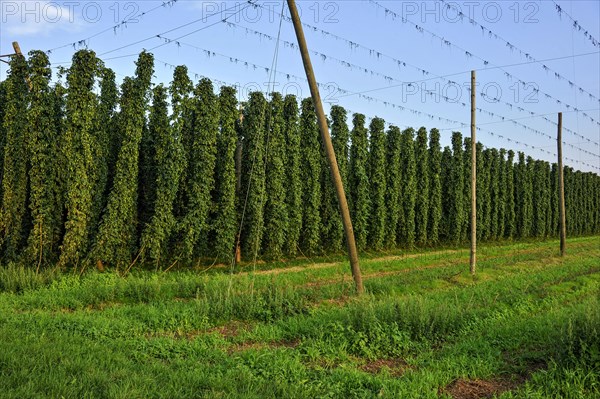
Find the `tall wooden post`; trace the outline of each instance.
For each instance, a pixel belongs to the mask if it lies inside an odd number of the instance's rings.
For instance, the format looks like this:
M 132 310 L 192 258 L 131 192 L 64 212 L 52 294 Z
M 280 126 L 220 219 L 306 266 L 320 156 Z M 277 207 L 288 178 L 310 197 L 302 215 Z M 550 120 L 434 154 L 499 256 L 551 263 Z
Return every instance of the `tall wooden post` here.
M 476 168 L 477 164 L 476 153 L 476 78 L 476 73 L 473 69 L 471 72 L 471 148 L 472 155 L 471 170 L 471 240 L 470 265 L 470 272 L 473 276 L 476 271 L 476 251 L 477 229 L 477 224 L 476 203 L 477 199 L 476 180 Z
M 19 45 L 17 41 L 13 41 L 15 42 L 12 42 L 12 45 L 16 55 L 23 57 L 24 57 L 21 50 Z M 30 90 L 32 89 L 32 84 L 28 75 L 25 78 Z
M 355 282 L 356 289 L 358 294 L 362 294 L 364 291 L 353 229 L 348 206 L 337 162 L 320 96 L 302 26 L 296 5 L 294 0 L 287 0 L 288 5 L 295 30 L 305 70 L 318 120 L 320 130 L 324 147 L 327 157 L 331 172 L 332 178 L 339 204 L 341 216 L 344 228 L 352 274 Z
M 558 112 L 558 126 L 557 139 L 558 159 L 559 185 L 559 222 L 560 244 L 560 252 L 561 256 L 565 256 L 566 248 L 566 219 L 565 210 L 564 187 L 564 170 L 562 156 L 562 112 Z
M 13 43 L 12 41 L 12 45 L 15 52 L 15 54 L 23 56 L 19 45 L 18 42 L 14 41 Z

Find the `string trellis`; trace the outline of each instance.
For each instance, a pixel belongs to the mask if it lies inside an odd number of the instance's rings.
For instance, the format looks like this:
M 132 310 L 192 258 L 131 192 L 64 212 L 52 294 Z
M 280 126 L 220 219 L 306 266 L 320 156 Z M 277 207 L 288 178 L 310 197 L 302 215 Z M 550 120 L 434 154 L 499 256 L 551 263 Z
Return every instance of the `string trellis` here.
M 539 64 L 545 72 L 553 73 L 558 80 L 568 83 L 569 87 L 580 92 L 579 93 L 587 95 L 590 100 L 595 100 L 600 103 L 600 99 L 598 97 L 553 69 L 539 61 L 529 52 L 522 49 L 521 48 L 505 39 L 497 33 L 470 17 L 468 17 L 457 7 L 456 3 L 445 0 L 436 0 L 443 4 L 446 8 L 454 10 L 462 21 L 467 17 L 471 25 L 480 29 L 482 34 L 499 41 L 503 43 L 505 47 L 511 51 L 516 51 L 528 61 Z
M 484 67 L 492 66 L 498 68 L 504 72 L 504 76 L 510 81 L 514 80 L 525 86 L 529 84 L 515 75 L 510 73 L 502 68 L 495 65 L 489 61 L 477 55 L 473 52 L 467 50 L 460 46 L 453 43 L 441 36 L 412 22 L 405 17 L 393 11 L 373 0 L 366 0 L 375 7 L 384 10 L 386 16 L 390 16 L 394 20 L 399 20 L 406 24 L 410 24 L 415 26 L 420 33 L 427 34 L 433 38 L 439 40 L 443 44 L 449 47 L 453 47 L 463 53 L 468 57 L 475 57 L 483 62 Z M 538 94 L 543 94 L 547 99 L 551 99 L 560 105 L 564 105 L 568 108 L 571 108 L 579 112 L 578 108 L 573 106 L 562 100 L 553 96 L 550 94 L 535 87 L 533 91 Z M 586 114 L 585 117 L 600 127 L 600 122 Z M 549 71 L 549 69 L 546 65 L 545 69 Z

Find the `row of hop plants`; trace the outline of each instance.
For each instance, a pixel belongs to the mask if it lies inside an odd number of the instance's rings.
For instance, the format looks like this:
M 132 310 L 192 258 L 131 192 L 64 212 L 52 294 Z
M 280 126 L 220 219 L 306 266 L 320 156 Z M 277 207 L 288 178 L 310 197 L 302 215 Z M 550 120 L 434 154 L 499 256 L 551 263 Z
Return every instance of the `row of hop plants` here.
M 235 88 L 223 86 L 218 93 L 209 79 L 192 82 L 184 65 L 176 68 L 170 85 L 152 85 L 153 54 L 140 53 L 134 77 L 126 77 L 118 88 L 114 73 L 91 50 L 76 51 L 71 64 L 53 83 L 47 54 L 33 50 L 28 57 L 12 57 L 7 80 L 0 82 L 0 246 L 2 263 L 18 262 L 37 269 L 49 266 L 80 267 L 92 264 L 129 268 L 132 264 L 164 266 L 171 264 L 192 265 L 202 261 L 231 262 L 238 242 L 245 259 L 251 260 L 258 256 L 271 259 L 339 252 L 344 248 L 343 228 L 323 151 L 314 108 L 310 99 L 299 100 L 291 95 L 251 93 L 243 106 L 237 101 Z M 439 130 L 387 128 L 383 119 L 373 118 L 368 125 L 364 114 L 348 115 L 344 107 L 333 106 L 329 117 L 332 139 L 348 198 L 359 251 L 421 246 L 460 245 L 470 238 L 470 139 L 452 132 L 451 146 L 441 148 Z M 478 239 L 486 241 L 552 237 L 558 234 L 558 166 L 503 149 L 487 148 L 477 143 L 477 195 Z M 570 235 L 600 233 L 600 176 L 565 167 L 567 230 Z

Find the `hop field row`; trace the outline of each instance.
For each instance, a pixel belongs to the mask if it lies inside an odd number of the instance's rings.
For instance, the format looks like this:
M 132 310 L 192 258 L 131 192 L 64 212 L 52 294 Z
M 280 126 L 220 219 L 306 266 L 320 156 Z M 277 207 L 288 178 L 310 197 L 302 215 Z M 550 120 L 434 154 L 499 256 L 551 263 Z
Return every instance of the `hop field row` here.
M 241 105 L 233 87 L 222 87 L 217 95 L 209 78 L 193 84 L 184 65 L 175 69 L 172 83 L 152 86 L 153 55 L 140 53 L 135 74 L 117 86 L 114 75 L 91 50 L 76 51 L 72 64 L 53 84 L 47 55 L 33 50 L 28 58 L 13 56 L 7 80 L 0 83 L 0 199 L 0 242 L 2 263 L 15 262 L 34 268 L 57 264 L 63 268 L 98 264 L 126 268 L 133 264 L 192 265 L 201 260 L 231 261 L 238 238 L 244 258 L 252 260 L 256 255 L 272 259 L 340 252 L 343 247 L 343 231 L 311 100 L 271 93 L 268 98 L 256 91 Z M 332 139 L 349 201 L 359 251 L 461 244 L 470 237 L 470 140 L 452 132 L 451 146 L 441 148 L 439 130 L 386 128 L 383 119 L 373 118 L 368 126 L 363 114 L 353 114 L 350 128 L 347 113 L 341 106 L 332 106 L 330 117 Z M 486 241 L 555 237 L 558 229 L 557 166 L 511 151 L 477 145 L 478 239 Z M 600 176 L 564 168 L 568 235 L 600 233 Z

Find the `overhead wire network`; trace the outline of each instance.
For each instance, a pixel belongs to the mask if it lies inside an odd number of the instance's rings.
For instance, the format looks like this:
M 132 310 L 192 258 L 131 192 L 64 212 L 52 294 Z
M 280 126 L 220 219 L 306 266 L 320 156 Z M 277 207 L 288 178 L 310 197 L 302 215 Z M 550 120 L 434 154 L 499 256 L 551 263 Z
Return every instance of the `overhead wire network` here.
M 91 39 L 95 38 L 105 33 L 112 31 L 116 34 L 118 29 L 124 27 L 137 20 L 160 9 L 172 6 L 179 0 L 169 0 L 138 14 L 127 18 L 116 24 L 84 38 L 76 41 L 67 43 L 44 51 L 48 54 L 51 54 L 55 51 L 64 48 L 71 47 L 74 49 L 85 47 L 89 47 Z
M 193 74 L 194 78 L 197 80 L 203 78 L 209 78 L 220 86 L 229 86 L 234 87 L 238 89 L 238 95 L 241 88 L 240 82 L 228 82 L 221 80 L 209 77 L 199 72 L 192 70 L 188 69 L 189 72 Z M 156 59 L 154 60 L 164 67 L 173 70 L 178 66 L 176 65 L 161 59 Z M 394 126 L 406 128 L 411 126 L 401 124 L 390 120 L 386 120 L 385 123 L 388 127 Z M 356 111 L 352 109 L 345 107 L 348 114 L 361 113 L 360 111 Z M 318 82 L 318 86 L 323 89 L 324 85 L 323 84 Z M 368 122 L 374 118 L 372 117 L 367 117 L 366 118 Z
M 473 18 L 467 16 L 458 8 L 456 3 L 445 0 L 436 0 L 446 7 L 455 11 L 461 20 L 468 19 L 469 24 L 481 30 L 482 34 L 499 41 L 503 43 L 504 47 L 508 49 L 512 52 L 516 51 L 528 61 L 539 64 L 545 72 L 553 73 L 558 80 L 566 82 L 571 89 L 577 89 L 582 94 L 586 94 L 590 99 L 595 100 L 600 104 L 600 99 L 596 96 L 573 81 L 567 78 L 562 74 L 538 60 L 533 56 L 531 52 L 522 49 L 515 44 L 510 42 L 499 34 L 483 25 Z
M 380 51 L 365 47 L 360 44 L 322 30 L 309 24 L 303 23 L 304 26 L 314 31 L 319 31 L 327 37 L 333 37 L 337 40 L 347 40 L 351 47 L 358 48 L 366 48 L 371 54 L 375 53 L 379 57 L 388 57 L 400 65 L 406 66 L 407 64 L 393 57 L 387 55 Z M 538 130 L 515 121 L 514 124 L 538 135 L 545 137 L 552 138 L 552 137 Z M 583 149 L 571 143 L 562 142 L 568 146 L 579 151 L 595 157 L 599 157 L 599 155 Z M 514 105 L 510 103 L 503 102 L 512 109 L 513 107 L 522 112 L 528 112 L 529 115 L 536 115 L 531 111 L 527 111 L 522 107 Z M 584 136 L 569 130 L 571 132 L 585 140 L 596 145 L 599 144 Z M 362 98 L 372 101 L 378 101 L 380 100 L 371 96 L 358 95 Z M 496 116 L 496 113 L 483 110 L 479 107 L 477 111 L 485 113 L 491 116 Z M 419 67 L 413 66 L 426 76 L 432 73 Z M 572 108 L 575 113 L 586 113 L 567 104 L 567 110 Z M 543 117 L 544 120 L 556 126 L 556 123 L 547 118 Z M 352 92 L 342 91 L 342 95 L 353 95 Z M 394 107 L 399 106 L 393 103 L 384 101 L 384 105 L 390 104 Z M 497 116 L 503 119 L 509 119 L 501 115 Z M 236 24 L 229 23 L 228 26 L 235 26 Z M 492 98 L 495 101 L 500 102 L 500 99 Z M 597 122 L 593 118 L 589 117 L 593 122 Z M 503 68 L 497 65 L 493 68 Z M 431 114 L 426 113 L 424 114 L 431 117 Z M 560 104 L 562 100 L 556 99 Z M 480 94 L 485 97 L 485 92 Z M 369 0 L 370 3 L 378 3 Z M 551 97 L 547 93 L 546 97 Z M 504 71 L 506 75 L 509 72 Z M 282 16 L 288 20 L 290 19 Z M 530 61 L 530 63 L 537 61 Z M 266 37 L 269 35 L 263 35 Z M 248 31 L 253 31 L 249 29 Z M 466 106 L 466 104 L 461 105 Z
M 505 75 L 508 79 L 516 78 L 520 84 L 524 85 L 528 84 L 520 78 L 508 72 L 503 68 L 493 64 L 489 61 L 460 46 L 453 43 L 441 36 L 407 19 L 406 17 L 395 12 L 373 0 L 366 0 L 375 7 L 384 10 L 386 16 L 392 16 L 393 20 L 399 19 L 404 23 L 410 23 L 421 33 L 425 33 L 438 40 L 444 45 L 456 48 L 464 53 L 469 57 L 475 57 L 484 63 L 484 70 L 488 68 L 490 65 L 503 71 Z M 576 107 L 544 91 L 535 88 L 534 91 L 544 94 L 545 97 L 549 99 L 553 99 L 557 104 L 565 106 L 568 110 L 574 110 L 578 115 L 581 111 L 581 114 L 600 127 L 600 122 L 599 122 L 587 114 L 583 115 L 584 113 Z M 590 98 L 598 99 L 590 93 L 590 94 L 589 93 Z M 580 93 L 584 91 L 582 88 L 579 88 Z M 555 73 L 556 76 L 562 76 Z M 586 140 L 591 141 L 590 139 L 586 138 Z M 586 150 L 582 150 L 582 152 L 586 152 Z
M 443 121 L 457 125 L 461 127 L 467 127 L 468 123 L 438 116 L 420 111 L 406 106 L 393 103 L 372 97 L 367 97 L 368 100 L 377 102 L 401 111 L 407 111 L 416 114 L 424 115 L 433 120 Z M 502 135 L 491 130 L 478 127 L 478 131 L 486 134 L 529 149 L 536 150 L 548 155 L 556 156 L 555 153 L 548 151 L 543 148 Z M 242 65 L 264 70 L 268 75 L 272 72 L 270 68 L 263 66 L 257 65 L 253 63 L 238 59 L 233 59 Z M 190 44 L 181 42 L 180 44 L 195 47 L 203 52 L 207 52 L 213 55 L 229 58 L 229 56 L 206 50 Z M 565 157 L 566 160 L 593 168 L 594 166 L 576 159 Z M 302 80 L 303 78 L 295 75 L 291 75 L 285 72 L 281 72 L 275 71 L 276 74 L 280 74 L 289 77 Z M 387 126 L 402 126 L 407 127 L 406 125 L 402 125 L 391 122 L 387 122 Z M 176 67 L 163 61 L 158 61 L 173 68 Z M 351 109 L 347 109 L 348 112 L 353 113 Z M 347 90 L 340 88 L 341 92 Z M 323 84 L 319 83 L 322 88 Z
M 218 56 L 226 58 L 231 62 L 240 63 L 247 67 L 249 66 L 255 69 L 262 69 L 271 76 L 273 72 L 272 68 L 258 65 L 248 61 L 218 53 L 193 45 L 179 41 L 176 39 L 171 39 L 164 37 L 159 34 L 156 37 L 164 40 L 166 44 L 186 45 L 202 51 L 209 56 Z M 424 114 L 433 121 L 436 117 L 439 121 L 443 121 L 456 124 L 466 128 L 466 123 L 422 112 L 415 109 L 369 96 L 362 96 L 364 99 L 381 103 L 385 106 L 392 106 L 403 111 L 406 110 L 414 114 L 420 115 Z M 551 138 L 552 137 L 541 132 L 513 120 L 509 120 L 515 124 L 523 127 L 537 134 Z M 509 139 L 507 141 L 522 145 L 527 148 L 537 149 L 536 147 L 519 141 L 514 139 Z M 306 79 L 292 74 L 283 72 L 276 72 L 285 75 L 288 79 L 293 78 L 299 80 L 304 80 Z M 564 144 L 593 156 L 597 155 L 587 151 L 568 143 L 564 142 Z M 493 116 L 497 116 L 505 120 L 507 118 L 488 111 L 478 108 L 478 112 L 482 112 Z M 499 138 L 504 139 L 504 136 L 487 130 L 479 129 L 483 132 Z M 573 159 L 572 161 L 591 167 L 592 165 Z M 349 93 L 347 89 L 337 88 L 343 93 Z M 187 36 L 199 30 L 183 35 L 178 38 Z M 551 154 L 547 151 L 540 149 L 540 151 Z M 200 29 L 201 30 L 214 25 L 214 24 L 208 26 Z M 159 45 L 151 48 L 154 49 L 163 45 Z M 179 28 L 170 29 L 171 32 Z M 184 25 L 189 27 L 189 23 Z M 355 66 L 359 68 L 363 67 Z
M 480 60 L 485 67 L 477 70 L 484 70 L 491 66 L 504 72 L 505 77 L 509 80 L 516 79 L 517 82 L 524 86 L 528 86 L 528 82 L 509 72 L 503 68 L 480 56 L 471 51 L 467 50 L 463 47 L 458 45 L 426 28 L 412 21 L 392 10 L 374 0 L 366 0 L 371 4 L 377 8 L 384 10 L 386 16 L 391 16 L 394 21 L 400 20 L 402 24 L 409 23 L 415 27 L 415 29 L 421 33 L 430 35 L 433 38 L 440 41 L 440 43 L 446 46 L 455 48 L 460 51 L 466 56 L 470 58 L 475 58 Z M 568 109 L 574 108 L 575 112 L 579 113 L 578 109 L 565 101 L 558 98 L 545 91 L 541 90 L 538 88 L 533 88 L 534 92 L 543 94 L 546 98 L 554 100 L 559 105 L 563 105 Z M 587 114 L 588 119 L 600 126 L 600 122 Z
M 247 8 L 254 5 L 256 0 L 248 0 L 243 7 L 239 7 L 237 4 L 222 11 L 218 11 L 208 15 L 201 17 L 167 30 L 121 46 L 101 53 L 98 56 L 103 56 L 109 54 L 149 41 L 161 36 L 201 22 L 205 22 L 209 19 L 225 12 L 237 10 L 222 19 L 192 31 L 173 39 L 175 41 L 210 28 L 224 22 L 240 13 Z M 77 43 L 82 43 L 83 46 L 87 46 L 85 38 L 76 42 Z M 150 51 L 169 43 L 166 43 L 149 48 Z M 128 55 L 112 57 L 114 59 L 120 57 L 128 57 L 132 55 Z M 69 60 L 64 62 L 60 62 L 57 64 L 70 64 Z
M 344 95 L 339 97 L 348 96 L 352 96 L 386 90 L 408 84 L 415 84 L 435 80 L 464 75 L 468 74 L 472 69 L 459 72 L 441 75 L 429 78 L 407 81 L 400 84 L 396 84 L 359 91 Z M 525 112 L 532 115 L 536 113 L 520 106 L 507 102 L 495 97 L 484 95 L 495 102 L 505 105 L 511 109 L 516 109 L 521 112 Z M 581 57 L 591 55 L 600 55 L 600 52 L 592 52 L 588 53 L 585 53 L 559 57 L 555 57 L 543 60 L 543 62 Z M 529 61 L 513 64 L 509 64 L 484 68 L 488 70 L 525 65 L 533 63 Z M 597 146 L 600 145 L 599 143 L 577 133 L 570 129 L 563 127 L 564 130 L 574 135 L 578 136 L 582 139 Z M 581 110 L 573 106 L 573 112 L 580 112 L 584 117 L 588 117 L 589 110 Z M 448 83 L 456 83 L 451 80 L 447 80 Z M 556 126 L 556 122 L 551 121 L 549 122 Z M 432 74 L 430 72 L 426 71 L 426 75 Z M 474 69 L 478 71 L 482 69 Z M 570 108 L 568 104 L 566 108 Z
M 576 30 L 582 34 L 587 40 L 589 40 L 594 47 L 600 48 L 600 42 L 597 38 L 592 35 L 588 29 L 586 29 L 575 19 L 560 6 L 556 1 L 552 0 L 552 2 L 560 18 L 564 15 L 572 22 L 572 29 Z
M 132 43 L 127 44 L 118 48 L 101 53 L 100 56 L 108 54 L 145 42 L 175 31 L 192 25 L 202 21 L 206 21 L 207 18 L 211 18 L 223 12 L 215 12 L 215 13 L 194 20 L 185 24 L 180 25 L 155 35 L 150 36 Z M 232 18 L 247 8 L 253 5 L 255 0 L 250 0 L 241 8 L 236 5 L 230 7 L 223 11 L 224 12 L 239 9 L 234 13 L 232 13 L 221 20 L 216 21 L 210 24 L 179 36 L 171 40 L 176 42 L 181 39 L 204 30 L 208 29 Z M 167 43 L 155 46 L 148 49 L 150 51 L 169 43 Z
M 153 36 L 148 37 L 102 53 L 100 55 L 105 55 L 130 47 L 134 45 L 143 43 L 156 37 L 161 38 L 162 35 L 175 31 L 207 19 L 216 15 L 216 13 L 206 17 L 206 16 L 178 26 L 172 29 L 165 31 Z M 228 21 L 229 17 L 230 18 L 236 15 L 231 13 L 231 15 L 217 22 L 185 34 L 173 39 L 168 39 L 163 44 L 149 48 L 150 51 L 163 46 L 171 42 L 176 42 L 181 38 L 189 36 L 198 32 L 209 28 L 221 22 L 227 23 L 229 27 L 238 25 Z M 432 73 L 425 69 L 418 67 L 406 62 L 387 56 L 400 65 L 412 67 L 426 75 L 430 75 Z M 238 10 L 238 13 L 249 6 L 260 7 L 265 7 L 248 0 L 246 6 Z M 141 16 L 172 3 L 173 2 L 168 2 L 153 8 L 146 12 L 139 14 Z M 90 37 L 94 37 L 109 30 L 109 28 L 96 34 L 76 42 L 85 44 Z M 346 65 L 353 68 L 358 66 L 336 58 L 342 65 Z M 386 55 L 376 50 L 366 48 L 372 53 L 374 52 L 378 57 Z M 381 74 L 370 71 L 370 73 L 382 76 L 385 79 L 389 81 L 394 78 Z M 117 58 L 134 56 L 136 54 L 128 54 L 128 55 L 107 58 L 108 60 Z M 327 55 L 317 52 L 313 52 L 321 57 L 326 59 Z M 315 27 L 304 23 L 304 25 L 314 30 L 319 29 Z M 231 11 L 237 7 L 237 5 L 224 10 L 225 11 Z M 383 7 L 376 2 L 371 0 L 369 2 L 381 7 Z M 358 47 L 365 47 L 357 43 L 349 42 Z M 287 19 L 282 12 L 279 17 L 285 18 L 289 21 L 289 17 Z M 128 22 L 124 21 L 120 24 L 114 26 L 117 27 Z M 583 136 L 581 138 L 591 142 L 590 139 Z M 571 108 L 570 104 L 565 104 L 568 110 Z M 569 132 L 576 134 L 571 129 L 565 129 Z M 526 111 L 521 107 L 516 107 L 521 111 Z M 582 116 L 589 117 L 584 111 Z M 512 108 L 512 104 L 505 103 L 505 104 Z M 450 80 L 447 80 L 448 83 L 456 83 Z M 577 112 L 579 111 L 576 107 L 572 107 Z M 286 45 L 290 45 L 290 42 L 286 41 Z M 344 95 L 352 95 L 352 93 L 347 93 Z M 336 37 L 336 39 L 344 39 L 340 37 Z M 386 9 L 386 13 L 391 11 Z M 560 99 L 556 101 L 560 104 Z M 266 37 L 269 35 L 261 34 Z M 249 31 L 249 28 L 244 28 L 248 31 Z M 436 76 L 437 79 L 442 77 Z M 547 93 L 546 97 L 550 97 Z M 591 117 L 590 120 L 595 121 Z M 260 32 L 254 31 L 255 32 L 260 34 Z M 493 113 L 488 114 L 493 115 Z M 539 61 L 531 61 L 535 62 Z
M 329 38 L 345 42 L 352 49 L 362 49 L 368 52 L 370 56 L 375 56 L 377 59 L 382 58 L 387 58 L 399 66 L 405 67 L 409 64 L 404 61 L 392 56 L 388 55 L 381 51 L 374 49 L 325 30 L 313 25 L 304 22 L 303 25 L 309 31 L 321 33 L 324 38 Z M 548 99 L 552 99 L 559 105 L 563 105 L 569 110 L 573 109 L 576 113 L 580 114 L 600 127 L 600 122 L 599 122 L 588 114 L 571 105 L 570 104 L 534 87 L 534 92 L 543 94 Z M 498 69 L 502 70 L 508 79 L 512 79 L 514 76 L 505 70 L 503 66 L 494 65 L 490 67 L 490 62 L 462 48 L 447 42 L 452 46 L 458 47 L 462 51 L 464 51 L 472 57 L 476 57 L 483 61 L 486 69 Z M 518 111 L 532 113 L 531 111 L 527 111 L 524 107 L 515 106 L 511 103 L 498 101 L 507 106 L 511 109 L 516 108 Z M 368 0 L 369 3 L 382 7 L 398 19 L 399 16 L 392 11 L 372 0 Z M 418 67 L 414 67 L 426 76 L 432 75 L 430 71 Z M 565 130 L 579 136 L 583 139 L 592 142 L 592 140 L 569 129 Z M 445 42 L 443 38 L 436 34 L 427 30 L 432 36 Z M 356 94 L 350 93 L 343 93 L 343 95 L 359 95 L 360 97 L 361 92 L 356 92 Z M 437 79 L 447 77 L 460 74 L 454 74 L 432 78 Z M 291 18 L 282 15 L 285 21 L 291 23 Z M 525 86 L 528 83 L 518 78 L 519 83 Z M 256 7 L 261 7 L 266 10 L 264 6 L 257 4 Z M 456 82 L 451 80 L 446 81 L 452 84 Z M 546 120 L 552 123 L 556 127 L 556 123 Z M 600 54 L 595 52 L 589 54 Z M 523 65 L 522 62 L 517 65 Z M 588 55 L 587 53 L 582 55 Z M 565 58 L 571 58 L 571 56 Z
M 119 47 L 100 54 L 111 54 L 130 47 L 143 43 L 152 39 L 162 39 L 163 42 L 153 47 L 149 48 L 150 51 L 159 48 L 168 44 L 175 44 L 179 46 L 186 45 L 190 45 L 190 43 L 183 43 L 180 39 L 191 35 L 221 23 L 225 23 L 230 27 L 236 27 L 242 29 L 249 29 L 237 24 L 231 22 L 226 19 L 222 19 L 211 24 L 184 34 L 174 38 L 166 37 L 166 33 L 172 32 L 185 27 L 190 26 L 199 20 L 193 21 L 176 27 L 167 31 Z M 390 106 L 395 109 L 410 112 L 415 115 L 421 115 L 431 120 L 444 121 L 465 127 L 466 124 L 449 118 L 444 118 L 434 114 L 405 106 L 385 100 L 363 95 L 346 89 L 340 88 L 338 98 L 355 95 L 367 101 L 374 101 L 382 104 L 387 107 Z M 312 54 L 319 57 L 324 61 L 328 62 L 332 61 L 349 69 L 368 74 L 382 79 L 388 83 L 395 81 L 402 82 L 396 78 L 385 72 L 379 72 L 372 68 L 363 66 L 358 63 L 333 56 L 325 52 L 320 52 L 315 50 Z M 281 71 L 274 72 L 272 68 L 264 67 L 252 62 L 246 61 L 239 57 L 230 57 L 195 45 L 196 49 L 203 51 L 208 55 L 217 55 L 223 58 L 228 58 L 230 62 L 238 62 L 245 66 L 250 66 L 255 69 L 263 68 L 266 74 L 272 74 L 285 75 L 287 79 L 305 80 L 304 78 L 288 73 Z M 486 114 L 491 117 L 501 119 L 500 123 L 505 121 L 514 123 L 519 126 L 519 120 L 530 118 L 539 117 L 554 125 L 557 124 L 547 118 L 532 111 L 527 111 L 522 107 L 508 103 L 504 104 L 508 106 L 514 107 L 521 112 L 526 112 L 528 117 L 520 118 L 516 118 L 508 117 L 504 115 L 478 107 L 477 111 Z M 420 72 L 425 76 L 435 75 L 426 69 L 398 59 L 390 57 L 401 68 L 408 67 Z M 359 48 L 361 45 L 337 35 L 321 30 L 323 37 L 331 37 L 337 40 L 343 40 L 350 44 L 350 48 Z M 598 142 L 593 142 L 591 139 L 569 129 L 565 128 L 565 130 L 571 132 L 581 139 L 598 146 Z M 370 48 L 366 48 L 372 57 L 378 58 L 385 56 L 383 52 Z M 597 157 L 597 155 L 581 148 L 575 147 L 577 143 L 573 144 L 569 143 L 565 143 L 575 149 L 592 156 Z M 89 43 L 89 39 L 102 33 L 98 33 L 75 43 L 81 46 L 87 46 Z M 250 30 L 251 32 L 273 40 L 273 37 L 256 30 Z M 583 116 L 587 116 L 585 112 L 590 110 L 583 110 L 576 107 L 570 111 L 578 113 L 581 112 Z M 113 59 L 137 55 L 137 53 L 125 55 L 119 55 L 103 59 Z M 245 7 L 264 7 L 261 5 L 248 1 Z M 281 40 L 285 47 L 293 48 L 293 42 Z M 304 25 L 312 31 L 316 31 L 320 29 L 305 23 Z M 534 128 L 530 128 L 533 133 L 544 135 L 544 133 Z M 287 20 L 289 23 L 289 19 L 282 12 L 280 21 Z M 432 79 L 442 79 L 452 75 L 442 75 Z M 166 2 L 146 12 L 147 13 L 160 7 L 164 7 Z M 158 61 L 167 66 L 172 66 L 172 64 L 162 61 Z M 73 42 L 60 47 L 73 46 Z M 528 61 L 528 63 L 535 62 L 546 62 L 543 60 L 537 61 Z M 496 67 L 488 64 L 485 69 Z M 520 126 L 527 130 L 527 125 L 523 124 Z M 564 103 L 568 110 L 571 104 Z M 213 17 L 216 13 L 202 19 Z M 581 54 L 573 56 L 583 56 L 587 54 Z M 558 104 L 562 104 L 562 100 L 558 100 Z M 480 93 L 482 97 L 486 93 Z M 447 78 L 446 81 L 453 82 Z M 501 134 L 496 136 L 502 138 Z M 557 59 L 564 57 L 555 57 Z M 465 103 L 460 105 L 466 106 Z M 219 81 L 224 84 L 224 81 Z M 444 98 L 445 101 L 449 98 Z M 175 1 L 167 3 L 174 3 Z M 103 31 L 105 33 L 108 29 Z
M 465 103 L 457 101 L 432 90 L 426 90 L 415 84 L 417 82 L 406 82 L 392 76 L 384 74 L 364 66 L 353 63 L 312 49 L 311 53 L 317 56 L 324 62 L 333 61 L 342 66 L 368 75 L 381 78 L 389 83 L 395 81 L 401 83 L 389 87 L 407 86 L 415 88 L 424 92 L 429 95 L 433 95 L 441 98 L 446 102 L 460 105 L 465 108 L 469 105 Z M 515 108 L 522 112 L 527 112 L 530 116 L 521 119 L 525 119 L 537 116 L 535 112 L 526 110 L 525 108 L 503 101 L 498 98 L 488 96 L 482 91 L 479 95 L 484 98 L 488 99 L 492 102 L 501 102 L 512 109 Z M 261 38 L 273 40 L 273 37 L 265 33 L 230 22 L 226 22 L 228 27 L 240 28 Z M 448 75 L 442 76 L 438 76 L 427 70 L 421 67 L 406 63 L 402 65 L 408 65 L 412 68 L 427 75 L 434 75 L 435 77 L 430 79 L 440 79 L 444 80 Z M 476 111 L 502 120 L 503 121 L 510 119 L 503 115 L 477 107 Z M 589 143 L 599 146 L 598 142 L 592 140 L 569 129 L 565 128 L 566 131 L 585 140 Z M 362 96 L 365 92 L 351 92 L 341 94 L 338 98 L 356 95 L 368 99 L 374 97 Z M 569 143 L 564 143 L 573 148 L 593 156 L 600 157 L 600 155 L 595 154 Z M 516 123 L 517 125 L 537 134 L 546 135 L 545 134 L 524 124 Z M 293 43 L 285 41 L 284 44 L 288 47 L 297 50 L 297 46 Z M 556 126 L 556 123 L 545 117 L 546 121 Z M 446 80 L 447 83 L 455 84 L 457 83 L 451 80 Z M 388 56 L 382 53 L 378 53 L 384 56 Z M 537 62 L 535 61 L 529 61 L 528 63 Z M 516 120 L 512 117 L 511 121 Z M 584 112 L 587 110 L 580 110 Z
M 268 67 L 255 64 L 251 62 L 221 54 L 192 45 L 188 43 L 180 42 L 179 45 L 186 45 L 204 52 L 213 56 L 217 56 L 227 58 L 243 66 L 262 70 L 269 75 L 278 74 L 300 80 L 305 80 L 305 78 L 284 72 L 274 71 Z M 382 104 L 386 107 L 391 107 L 403 111 L 407 111 L 417 115 L 424 115 L 430 119 L 451 123 L 463 127 L 467 127 L 469 123 L 442 117 L 402 105 L 372 97 L 366 96 L 367 101 L 374 101 Z M 543 148 L 498 133 L 491 130 L 478 127 L 478 131 L 486 134 L 523 147 L 541 152 L 548 155 L 556 156 L 556 153 L 548 151 Z M 599 170 L 600 168 L 586 162 L 565 156 L 565 160 Z M 388 126 L 406 126 L 387 121 Z M 578 148 L 573 145 L 564 141 L 564 144 L 573 148 Z M 537 133 L 541 135 L 552 139 L 552 137 L 541 132 Z M 163 61 L 158 61 L 173 68 L 176 67 Z M 337 88 L 344 93 L 348 91 L 343 88 Z M 321 87 L 327 87 L 323 83 L 317 83 Z M 589 155 L 596 156 L 598 155 L 586 151 Z M 512 120 L 505 120 L 508 122 L 516 122 Z M 174 43 L 174 41 L 169 41 L 169 43 Z M 449 129 L 439 129 L 443 131 Z M 346 110 L 351 113 L 354 111 Z M 578 149 L 584 151 L 586 150 Z

